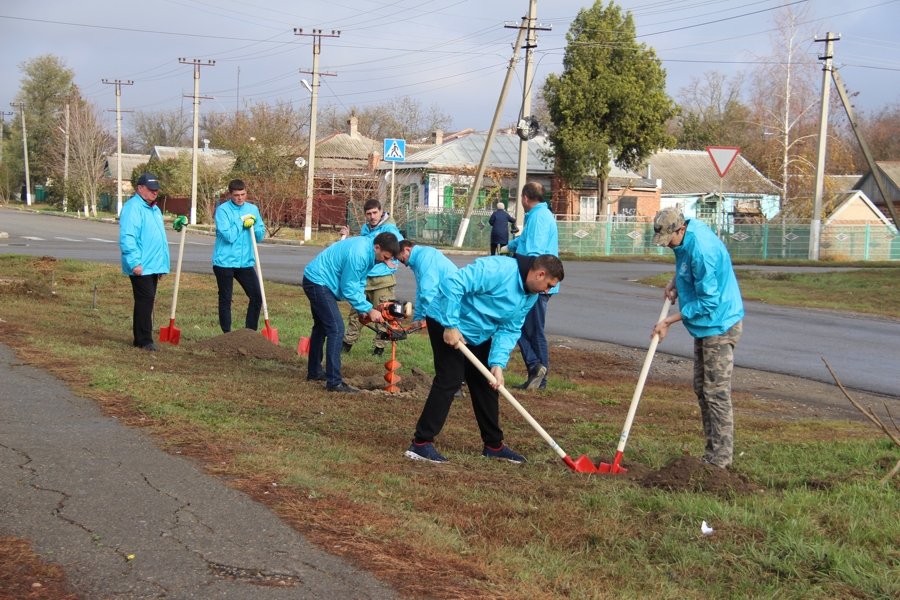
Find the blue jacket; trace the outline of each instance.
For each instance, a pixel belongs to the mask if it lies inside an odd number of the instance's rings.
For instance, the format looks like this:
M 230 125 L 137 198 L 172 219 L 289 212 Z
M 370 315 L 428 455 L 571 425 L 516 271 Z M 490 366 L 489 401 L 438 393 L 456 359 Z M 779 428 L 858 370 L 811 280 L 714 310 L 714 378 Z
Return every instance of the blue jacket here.
M 140 265 L 143 275 L 170 273 L 170 256 L 163 218 L 160 210 L 155 204 L 151 207 L 139 195 L 135 195 L 123 205 L 119 220 L 120 228 L 119 242 L 122 255 L 121 259 L 122 273 L 133 276 L 133 269 Z
M 374 243 L 370 237 L 352 237 L 329 246 L 307 265 L 304 271 L 304 276 L 314 283 L 328 288 L 335 296 L 338 301 L 346 300 L 360 313 L 368 313 L 374 306 L 366 299 L 364 291 L 367 274 L 375 263 Z
M 212 261 L 214 266 L 229 268 L 243 268 L 255 266 L 255 258 L 250 234 L 243 228 L 243 218 L 249 215 L 254 217 L 256 221 L 252 229 L 258 243 L 265 237 L 265 228 L 258 209 L 254 204 L 246 202 L 240 207 L 229 200 L 218 206 L 215 213 L 216 236 Z
M 428 307 L 427 315 L 441 323 L 444 327 L 459 329 L 468 344 L 479 345 L 493 337 L 488 367 L 499 366 L 505 369 L 510 354 L 521 335 L 521 330 L 528 312 L 536 302 L 538 295 L 526 293 L 518 261 L 509 256 L 491 256 L 477 259 L 441 282 L 438 293 Z
M 538 256 L 544 254 L 551 254 L 558 257 L 558 229 L 556 221 L 546 202 L 541 202 L 525 214 L 523 231 L 521 235 L 511 241 L 507 246 L 508 252 L 528 256 Z M 559 290 L 559 284 L 547 293 L 556 294 Z
M 416 281 L 416 292 L 414 320 L 424 319 L 427 313 L 427 308 L 437 293 L 440 283 L 448 277 L 454 274 L 458 269 L 443 253 L 432 247 L 416 245 L 411 250 L 410 256 L 407 262 L 409 267 L 413 271 Z
M 679 306 L 685 327 L 694 338 L 701 338 L 723 334 L 744 316 L 742 298 L 727 248 L 705 223 L 697 219 L 689 219 L 683 243 L 673 249 L 676 260 L 676 282 Z
M 515 220 L 506 210 L 498 209 L 490 216 L 489 223 L 492 227 L 490 238 L 490 244 L 508 245 L 509 240 L 509 223 L 515 223 Z
M 372 238 L 383 232 L 389 232 L 394 234 L 397 238 L 398 242 L 404 239 L 399 230 L 394 220 L 391 218 L 389 213 L 384 213 L 381 221 L 373 230 L 367 222 L 362 226 L 360 235 Z M 379 263 L 368 273 L 368 277 L 377 277 L 391 275 L 396 272 L 397 267 L 391 268 L 385 263 Z

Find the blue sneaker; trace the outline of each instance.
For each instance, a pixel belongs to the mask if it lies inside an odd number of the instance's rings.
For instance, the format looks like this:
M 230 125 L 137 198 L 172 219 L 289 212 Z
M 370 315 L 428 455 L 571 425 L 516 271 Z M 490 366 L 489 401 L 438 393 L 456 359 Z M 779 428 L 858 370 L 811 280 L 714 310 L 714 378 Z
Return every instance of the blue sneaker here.
M 527 462 L 526 458 L 513 451 L 502 443 L 501 447 L 496 449 L 485 445 L 482 454 L 483 457 L 494 458 L 507 461 L 516 464 Z
M 413 441 L 409 449 L 405 452 L 405 456 L 412 460 L 433 462 L 434 463 L 444 463 L 450 460 L 439 454 L 430 442 L 419 444 Z

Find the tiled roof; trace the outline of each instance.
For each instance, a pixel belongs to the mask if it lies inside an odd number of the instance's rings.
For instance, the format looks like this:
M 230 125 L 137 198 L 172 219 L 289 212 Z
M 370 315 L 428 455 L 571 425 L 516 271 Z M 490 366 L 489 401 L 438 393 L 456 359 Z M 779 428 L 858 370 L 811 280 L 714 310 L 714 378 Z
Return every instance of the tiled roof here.
M 122 165 L 122 175 L 123 181 L 130 180 L 134 169 L 140 165 L 148 162 L 150 158 L 150 154 L 131 154 L 121 153 Z M 115 179 L 118 175 L 118 155 L 114 153 L 107 156 L 106 167 L 107 175 Z
M 662 194 L 666 195 L 711 193 L 720 191 L 720 183 L 724 194 L 779 194 L 780 190 L 739 154 L 724 178 L 720 178 L 707 152 L 687 150 L 660 151 L 650 158 L 651 178 L 662 179 Z
M 218 149 L 201 149 L 198 149 L 198 161 L 206 165 L 219 169 L 224 173 L 231 170 L 236 160 L 234 154 L 230 151 Z M 161 161 L 175 159 L 184 154 L 190 157 L 193 151 L 192 148 L 176 147 L 155 146 L 151 155 Z
M 374 152 L 381 154 L 383 147 L 383 141 L 374 140 L 358 134 L 354 137 L 342 132 L 338 132 L 316 142 L 316 150 L 317 168 L 320 164 L 318 158 L 357 159 L 362 159 L 362 168 L 366 167 L 369 156 Z
M 489 134 L 483 133 L 473 133 L 436 146 L 431 147 L 406 157 L 406 161 L 396 163 L 396 169 L 477 168 Z M 513 134 L 496 134 L 486 168 L 514 171 L 518 169 L 519 137 Z M 544 163 L 542 151 L 549 147 L 545 137 L 537 137 L 529 142 L 528 151 L 527 169 L 529 173 L 537 173 L 548 174 L 552 173 L 552 164 Z M 378 168 L 382 170 L 390 167 L 390 163 L 382 162 Z
M 900 161 L 876 161 L 876 165 L 879 167 L 886 177 L 890 179 L 896 187 L 900 188 Z

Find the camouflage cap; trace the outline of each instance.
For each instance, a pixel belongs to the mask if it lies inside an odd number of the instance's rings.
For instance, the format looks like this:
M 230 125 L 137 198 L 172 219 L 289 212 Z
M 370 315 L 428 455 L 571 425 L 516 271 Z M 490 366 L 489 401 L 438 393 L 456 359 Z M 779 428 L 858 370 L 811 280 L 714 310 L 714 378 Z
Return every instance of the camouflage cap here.
M 659 211 L 654 220 L 654 234 L 652 240 L 652 244 L 660 246 L 664 246 L 668 244 L 673 234 L 684 225 L 685 220 L 681 212 L 674 208 L 666 208 Z

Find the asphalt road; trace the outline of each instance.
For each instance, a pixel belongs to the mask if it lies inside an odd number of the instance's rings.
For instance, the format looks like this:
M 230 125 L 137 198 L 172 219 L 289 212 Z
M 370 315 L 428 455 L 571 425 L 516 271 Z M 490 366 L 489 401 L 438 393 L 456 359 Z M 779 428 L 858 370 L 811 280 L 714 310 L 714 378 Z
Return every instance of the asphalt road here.
M 826 357 L 847 387 L 894 396 L 900 396 L 900 322 L 832 311 L 784 307 L 749 302 L 745 304 L 744 333 L 734 355 L 739 366 L 827 382 L 832 381 L 820 357 Z M 635 283 L 639 278 L 673 270 L 672 264 L 637 261 L 623 263 L 570 261 L 565 264 L 567 275 L 560 292 L 549 304 L 546 328 L 548 333 L 642 348 L 648 345 L 649 333 L 662 307 L 662 291 Z M 32 254 L 119 264 L 118 225 L 1 209 L 0 231 L 8 232 L 9 239 L 0 239 L 0 253 Z M 322 248 L 263 243 L 259 246 L 265 279 L 290 284 L 300 284 L 304 267 Z M 213 237 L 189 233 L 186 241 L 183 270 L 210 274 Z M 689 357 L 693 354 L 693 341 L 683 328 L 675 326 L 659 348 L 660 352 Z M 398 277 L 397 296 L 412 301 L 415 293 L 414 280 L 409 270 L 401 266 Z M 178 235 L 170 231 L 169 240 L 174 263 L 177 253 Z M 450 256 L 460 267 L 473 261 L 475 256 Z

